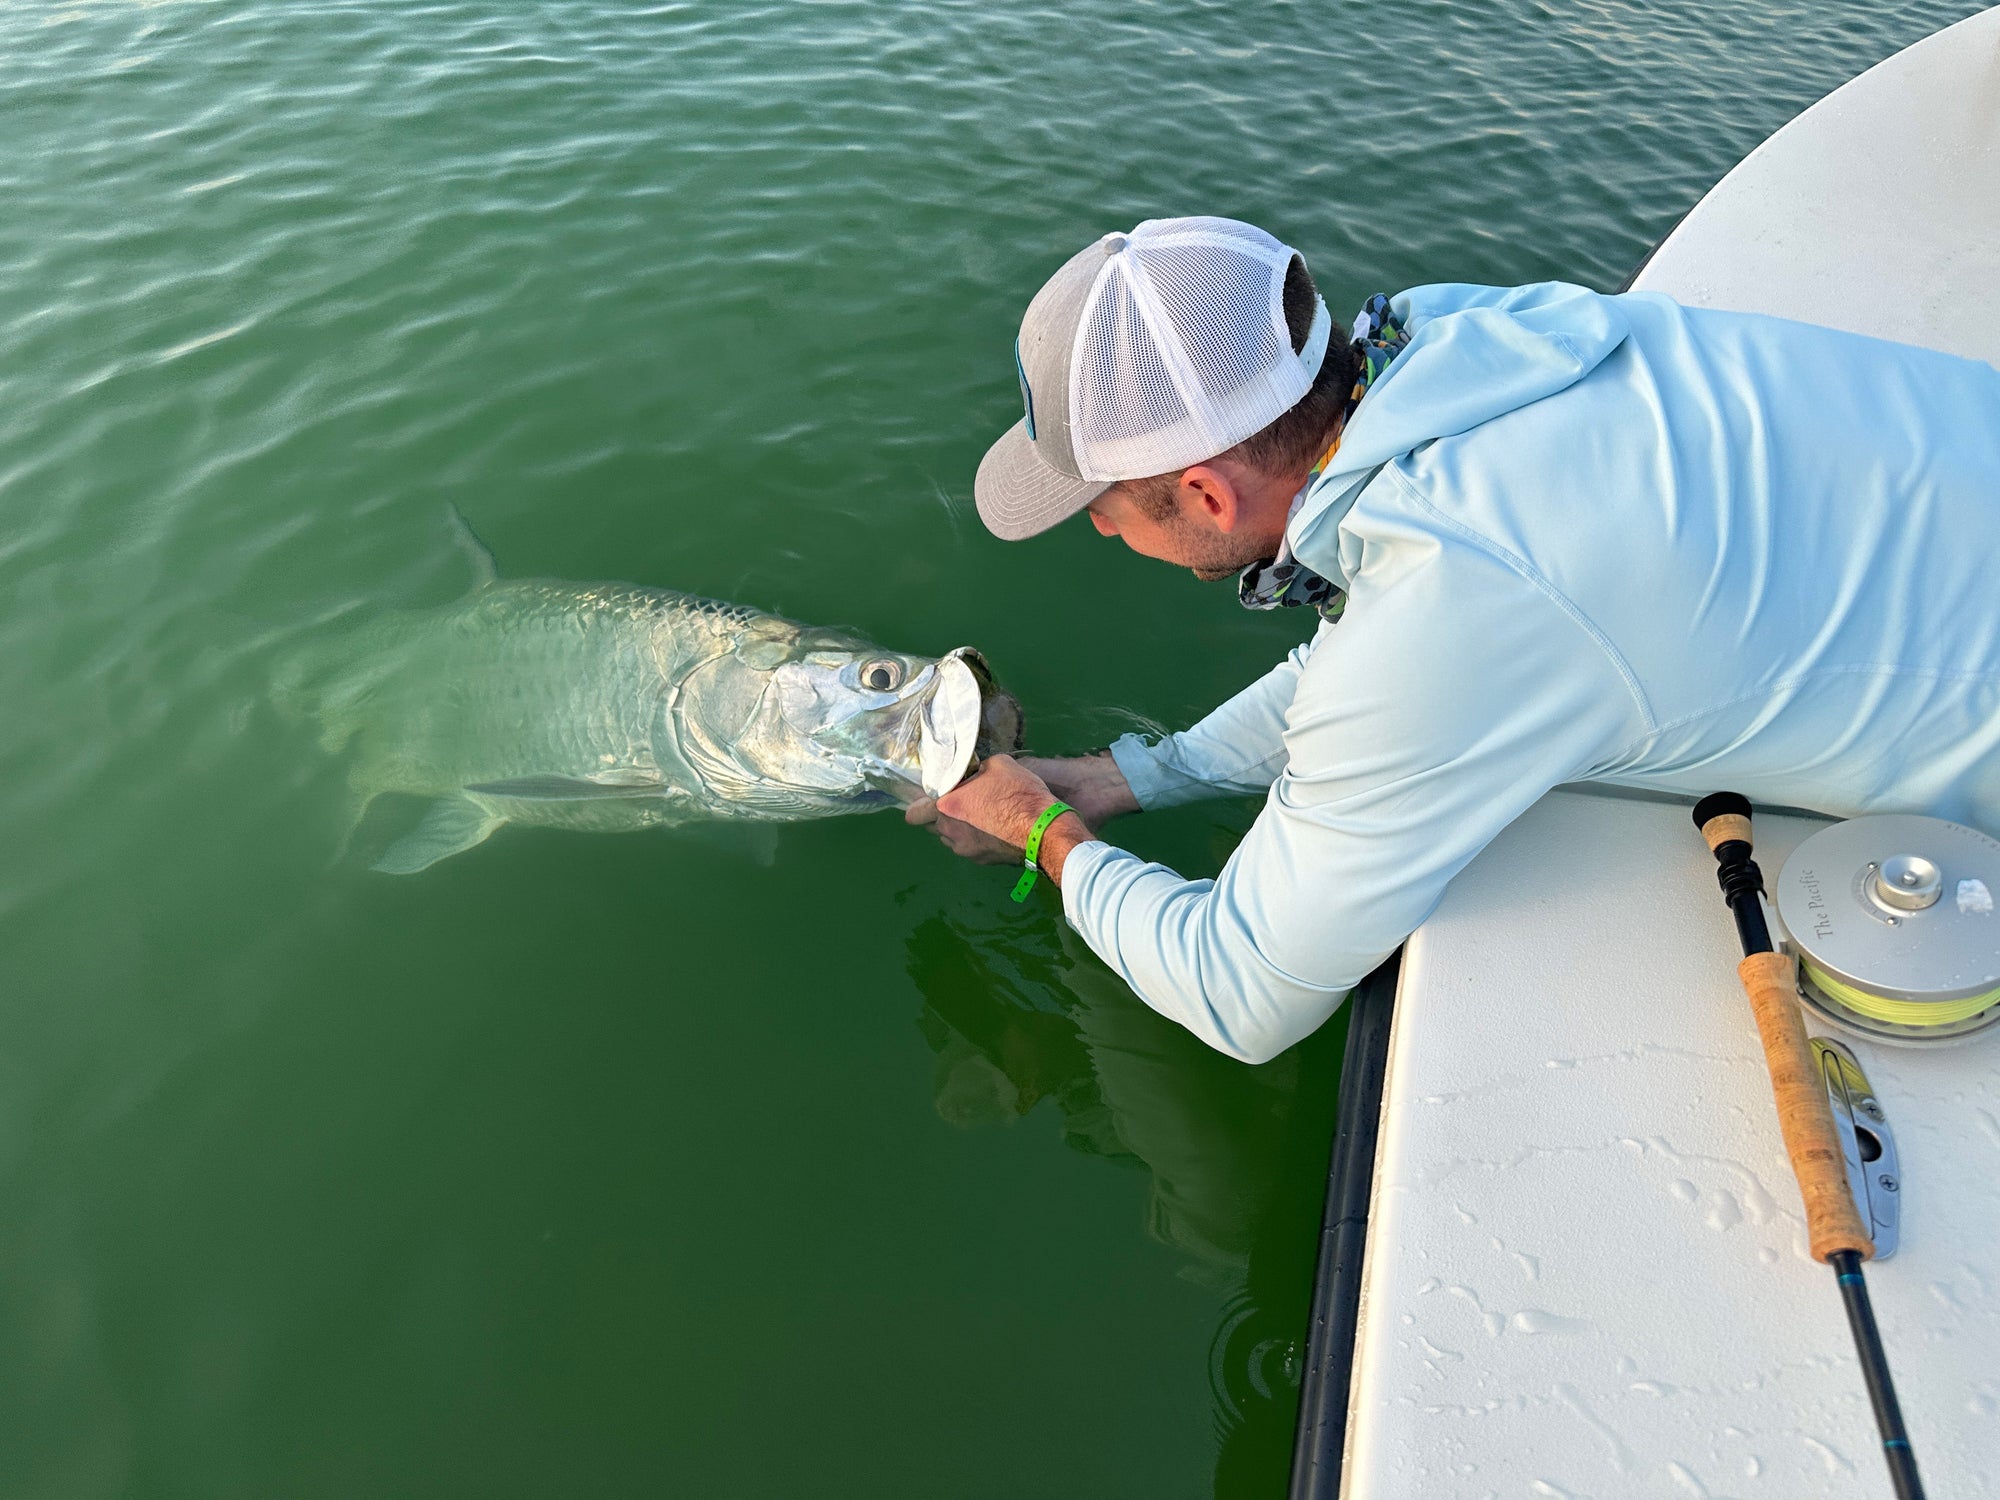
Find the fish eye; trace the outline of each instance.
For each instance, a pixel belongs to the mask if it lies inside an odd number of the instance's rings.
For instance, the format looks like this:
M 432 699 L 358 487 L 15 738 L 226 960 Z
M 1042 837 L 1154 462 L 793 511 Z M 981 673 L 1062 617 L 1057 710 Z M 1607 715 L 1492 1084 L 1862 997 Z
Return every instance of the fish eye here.
M 867 688 L 873 691 L 892 691 L 901 684 L 903 674 L 901 664 L 889 659 L 879 659 L 866 663 L 861 670 L 860 681 Z

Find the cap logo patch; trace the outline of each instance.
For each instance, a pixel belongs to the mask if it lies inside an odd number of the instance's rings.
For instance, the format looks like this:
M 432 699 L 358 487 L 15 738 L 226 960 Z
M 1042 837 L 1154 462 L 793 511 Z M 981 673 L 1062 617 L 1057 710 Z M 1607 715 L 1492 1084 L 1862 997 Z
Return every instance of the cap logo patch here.
M 1017 370 L 1024 410 L 1024 425 L 1026 434 L 1031 441 L 1036 439 L 1036 422 L 1032 395 L 1021 354 L 1018 337 L 1014 346 Z

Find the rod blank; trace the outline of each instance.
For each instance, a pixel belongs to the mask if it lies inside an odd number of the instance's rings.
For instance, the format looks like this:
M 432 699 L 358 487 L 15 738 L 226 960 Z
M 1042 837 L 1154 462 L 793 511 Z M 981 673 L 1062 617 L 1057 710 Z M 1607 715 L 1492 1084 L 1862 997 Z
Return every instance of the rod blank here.
M 1923 1500 L 1924 1494 L 1863 1275 L 1861 1263 L 1875 1252 L 1849 1188 L 1840 1143 L 1799 1010 L 1793 959 L 1774 950 L 1762 906 L 1763 878 L 1754 859 L 1749 801 L 1737 793 L 1717 793 L 1696 804 L 1692 818 L 1718 863 L 1718 882 L 1734 917 L 1745 956 L 1738 969 L 1762 1039 L 1783 1138 L 1805 1206 L 1811 1253 L 1835 1270 L 1897 1500 Z

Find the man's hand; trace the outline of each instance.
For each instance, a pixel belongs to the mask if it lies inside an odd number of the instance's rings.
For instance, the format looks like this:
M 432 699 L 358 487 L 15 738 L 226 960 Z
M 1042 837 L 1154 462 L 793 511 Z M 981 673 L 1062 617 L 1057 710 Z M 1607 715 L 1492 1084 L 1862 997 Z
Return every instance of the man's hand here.
M 932 828 L 951 851 L 981 863 L 1014 864 L 1022 860 L 1024 842 L 1035 820 L 1055 801 L 1069 802 L 1078 811 L 1063 815 L 1045 832 L 1038 864 L 1059 882 L 1061 865 L 1072 847 L 1093 837 L 1085 809 L 1101 818 L 1137 809 L 1137 803 L 1107 752 L 1094 756 L 1058 759 L 991 757 L 973 777 L 936 802 L 921 800 L 906 810 L 906 822 Z
M 1139 804 L 1108 749 L 1087 755 L 1063 758 L 1021 758 L 1020 764 L 1041 778 L 1057 798 L 1070 804 L 1092 830 L 1100 829 L 1110 818 L 1139 811 Z
M 985 833 L 971 825 L 940 813 L 937 801 L 923 797 L 905 809 L 905 821 L 913 826 L 928 827 L 951 852 L 980 864 L 999 865 L 1020 863 L 1023 851 Z

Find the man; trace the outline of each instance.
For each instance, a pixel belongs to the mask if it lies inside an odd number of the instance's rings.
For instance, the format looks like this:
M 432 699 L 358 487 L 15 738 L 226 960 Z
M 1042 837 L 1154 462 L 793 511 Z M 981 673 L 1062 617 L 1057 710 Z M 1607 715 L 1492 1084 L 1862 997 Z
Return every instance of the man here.
M 1324 617 L 1312 641 L 1194 727 L 1154 745 L 1128 735 L 1099 757 L 992 762 L 936 805 L 911 809 L 963 854 L 1013 854 L 1058 798 L 1077 809 L 1047 822 L 1037 863 L 1060 884 L 1068 921 L 1147 1003 L 1234 1056 L 1261 1062 L 1306 1035 L 1433 910 L 1450 879 L 1501 829 L 1556 784 L 1586 780 L 1697 795 L 1721 788 L 1833 814 L 1923 811 L 2000 833 L 2000 372 L 1973 361 L 1770 318 L 1687 309 L 1654 294 L 1607 297 L 1572 286 L 1423 286 L 1365 309 L 1351 346 L 1338 337 L 1298 255 L 1251 225 L 1207 218 L 1147 222 L 1091 246 L 1064 265 L 1028 306 L 1016 351 L 1027 414 L 982 461 L 975 496 L 988 528 L 1013 541 L 1085 511 L 1099 532 L 1212 580 L 1243 569 L 1242 598 L 1253 607 L 1304 604 Z M 1268 795 L 1263 811 L 1216 881 L 1189 881 L 1097 839 L 1094 828 L 1117 813 L 1251 791 Z

